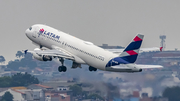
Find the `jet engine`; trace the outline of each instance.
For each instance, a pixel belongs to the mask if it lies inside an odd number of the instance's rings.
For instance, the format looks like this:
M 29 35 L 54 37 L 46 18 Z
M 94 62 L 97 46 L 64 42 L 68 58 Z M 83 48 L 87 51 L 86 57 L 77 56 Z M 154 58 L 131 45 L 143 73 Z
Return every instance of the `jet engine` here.
M 41 61 L 52 61 L 52 57 L 51 56 L 43 55 L 40 56 L 35 53 L 33 54 L 33 58 L 34 58 Z

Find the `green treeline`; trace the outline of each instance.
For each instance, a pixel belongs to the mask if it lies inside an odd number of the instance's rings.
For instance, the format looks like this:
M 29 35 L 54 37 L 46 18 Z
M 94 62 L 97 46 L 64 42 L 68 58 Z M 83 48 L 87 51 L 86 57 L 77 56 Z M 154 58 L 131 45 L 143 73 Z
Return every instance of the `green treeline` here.
M 164 91 L 162 95 L 164 96 L 162 97 L 168 98 L 169 101 L 180 101 L 180 87 L 179 86 L 175 86 L 173 87 L 167 87 Z
M 33 69 L 38 66 L 37 65 L 37 64 L 34 60 L 33 62 L 32 56 L 33 55 L 29 53 L 25 55 L 20 51 L 18 51 L 16 55 L 17 58 L 19 58 L 13 61 L 9 61 L 7 65 L 7 69 L 8 68 L 12 70 L 17 70 L 18 72 L 19 68 L 20 67 L 27 67 Z
M 26 72 L 25 74 L 19 73 L 16 74 L 10 77 L 8 76 L 0 77 L 0 87 L 14 87 L 23 86 L 27 86 L 33 84 L 38 84 L 39 82 L 39 80 L 33 76 L 29 74 Z
M 88 92 L 84 91 L 83 91 L 82 87 L 77 84 L 73 84 L 75 85 L 71 85 L 69 89 L 72 91 L 73 96 L 78 97 L 82 96 L 82 99 L 97 99 L 104 100 L 103 97 L 102 98 L 99 94 L 95 93 L 89 94 Z
M 18 58 L 12 61 L 9 61 L 7 65 L 6 66 L 8 70 L 21 71 L 28 71 L 28 70 L 30 71 L 36 68 L 37 67 L 42 68 L 46 67 L 50 67 L 55 64 L 54 63 L 53 61 L 45 61 L 47 62 L 37 60 L 32 58 L 33 56 L 33 54 L 29 53 L 25 54 L 20 51 L 17 51 L 16 55 L 14 55 Z M 0 56 L 0 62 L 1 64 L 6 61 L 5 60 L 4 58 Z
M 2 96 L 2 97 L 0 101 L 13 101 L 13 97 L 14 98 L 12 94 L 8 91 Z

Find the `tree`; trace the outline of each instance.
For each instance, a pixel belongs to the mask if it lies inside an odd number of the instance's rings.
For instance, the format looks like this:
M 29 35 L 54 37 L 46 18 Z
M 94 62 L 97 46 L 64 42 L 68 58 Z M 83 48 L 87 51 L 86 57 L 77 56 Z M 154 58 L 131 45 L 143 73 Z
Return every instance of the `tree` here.
M 7 68 L 14 70 L 18 70 L 20 66 L 19 63 L 19 61 L 15 60 L 17 61 L 9 61 L 7 65 Z
M 34 60 L 33 62 L 32 55 L 33 54 L 27 53 L 24 57 L 24 58 L 13 60 L 15 61 L 10 61 L 7 66 L 7 68 L 9 68 L 13 70 L 19 70 L 19 67 L 28 67 L 29 69 L 33 69 L 38 66 L 37 65 L 37 64 Z M 21 51 L 18 51 L 17 55 L 16 53 L 16 57 L 20 57 L 19 58 L 23 56 L 23 53 Z
M 2 97 L 1 101 L 13 101 L 13 96 L 8 90 Z
M 118 86 L 116 86 L 110 83 L 106 83 L 108 84 L 105 83 L 106 87 L 107 87 L 107 95 L 108 99 L 113 99 L 115 97 L 120 97 L 119 90 Z
M 5 58 L 2 56 L 0 56 L 0 62 L 1 64 L 5 62 Z
M 0 87 L 9 87 L 10 86 L 12 81 L 11 77 L 7 76 L 3 76 L 5 77 L 0 77 Z
M 35 69 L 33 68 L 37 67 L 37 63 L 35 61 L 34 62 L 32 58 L 30 59 L 26 58 L 22 58 L 20 61 L 19 65 L 22 67 L 28 67 L 32 69 Z
M 6 65 L 1 65 L 1 68 L 4 69 L 6 68 Z
M 90 99 L 96 99 L 105 100 L 99 95 L 94 93 L 92 94 L 91 94 L 87 97 Z
M 70 90 L 72 90 L 73 94 L 73 96 L 81 95 L 82 93 L 82 88 L 76 84 L 72 86 L 70 86 Z
M 39 80 L 33 76 L 29 74 L 26 72 L 25 74 L 19 73 L 16 74 L 12 76 L 12 81 L 11 85 L 14 86 L 27 86 L 31 84 L 38 84 L 39 82 Z
M 25 56 L 24 55 L 21 51 L 17 51 L 16 56 L 18 58 Z
M 168 87 L 164 90 L 163 94 L 163 98 L 164 97 L 168 98 L 169 101 L 180 101 L 180 95 L 179 97 L 180 91 L 180 87 L 179 86 L 176 86 L 172 87 Z
M 19 73 L 16 74 L 10 77 L 9 76 L 1 77 L 0 78 L 0 87 L 12 87 L 23 86 L 27 86 L 33 84 L 38 84 L 39 82 L 39 80 L 33 76 L 29 74 L 26 72 L 25 74 Z

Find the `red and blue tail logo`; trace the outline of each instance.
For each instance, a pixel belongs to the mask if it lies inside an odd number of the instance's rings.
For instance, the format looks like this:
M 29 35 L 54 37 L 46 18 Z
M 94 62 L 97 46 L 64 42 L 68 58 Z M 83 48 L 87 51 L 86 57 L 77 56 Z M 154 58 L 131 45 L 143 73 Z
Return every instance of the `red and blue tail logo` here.
M 139 51 L 139 50 L 141 46 L 144 35 L 142 35 L 138 34 L 133 40 L 125 49 L 120 55 L 121 58 L 130 63 L 134 63 L 136 61 Z
M 119 56 L 119 57 L 114 58 L 109 61 L 106 66 L 107 67 L 113 66 L 116 65 L 123 64 L 134 63 L 136 60 L 139 52 L 140 46 L 141 46 L 144 35 L 138 34 L 132 41 L 124 50 Z

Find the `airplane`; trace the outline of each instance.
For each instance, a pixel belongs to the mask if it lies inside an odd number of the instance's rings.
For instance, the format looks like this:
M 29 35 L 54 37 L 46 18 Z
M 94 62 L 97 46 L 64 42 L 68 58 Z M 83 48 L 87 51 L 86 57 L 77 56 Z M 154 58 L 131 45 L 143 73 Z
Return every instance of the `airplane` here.
M 97 69 L 114 72 L 127 72 L 131 73 L 136 72 L 141 72 L 143 68 L 144 69 L 151 68 L 162 68 L 162 66 L 160 65 L 145 65 L 135 64 L 134 62 L 136 61 L 144 35 L 139 34 L 135 36 L 135 37 L 131 42 L 122 52 L 123 53 L 117 54 L 99 47 L 95 45 L 91 42 L 85 41 L 68 34 L 46 25 L 40 24 L 35 24 L 28 28 L 25 32 L 26 36 L 35 44 L 39 46 L 39 48 L 35 48 L 33 51 L 25 50 L 25 54 L 28 52 L 33 54 L 33 57 L 38 60 L 43 61 L 51 61 L 55 58 L 56 58 L 60 61 L 62 65 L 58 67 L 58 71 L 61 72 L 66 72 L 68 67 L 64 66 L 64 59 L 73 60 L 72 67 L 73 68 L 81 67 L 81 64 L 85 64 L 89 65 L 89 71 L 97 71 Z M 43 49 L 43 47 L 47 48 L 48 49 Z M 153 47 L 152 50 L 154 49 Z

